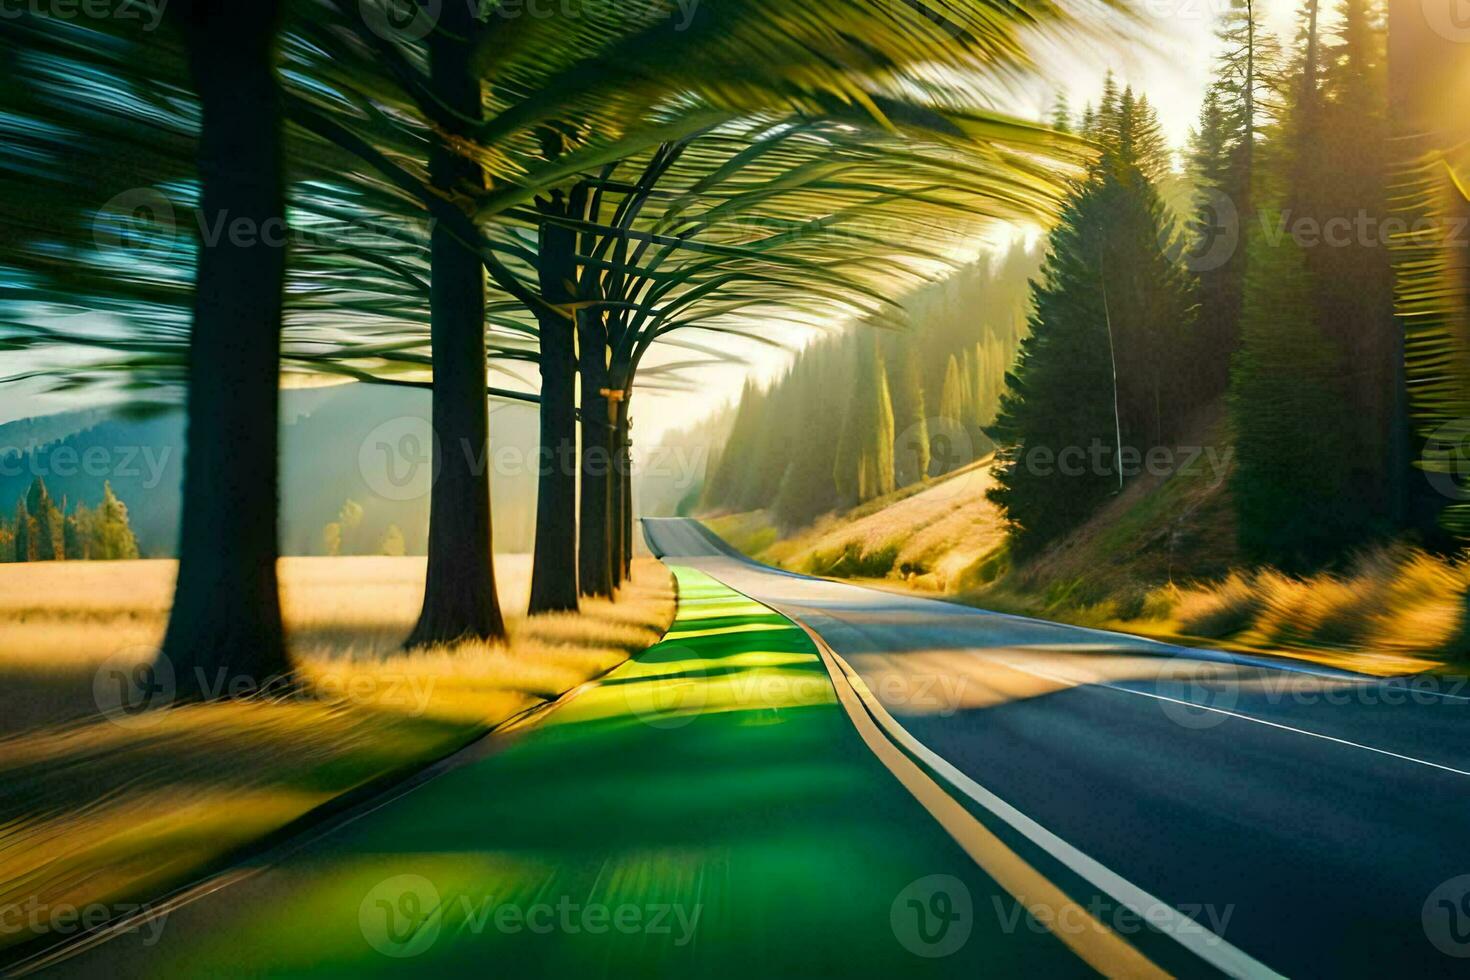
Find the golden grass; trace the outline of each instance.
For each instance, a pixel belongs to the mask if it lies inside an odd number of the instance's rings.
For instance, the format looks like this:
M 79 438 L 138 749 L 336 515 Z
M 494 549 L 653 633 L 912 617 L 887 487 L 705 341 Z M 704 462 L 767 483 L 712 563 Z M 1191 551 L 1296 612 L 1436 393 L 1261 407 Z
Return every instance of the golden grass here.
M 269 700 L 177 707 L 117 721 L 99 716 L 92 692 L 99 666 L 123 667 L 148 660 L 164 629 L 175 566 L 167 561 L 0 565 L 0 906 L 60 910 L 141 900 L 192 877 L 233 851 L 357 786 L 442 756 L 474 736 L 611 668 L 658 640 L 674 617 L 671 579 L 659 563 L 641 559 L 617 602 L 587 602 L 581 615 L 508 616 L 509 645 L 467 644 L 408 655 L 397 650 L 418 612 L 425 566 L 421 558 L 301 558 L 281 562 L 283 605 L 302 682 L 298 691 Z M 502 599 L 508 611 L 524 609 L 529 589 L 529 560 L 509 555 L 496 560 Z M 0 948 L 33 938 L 34 930 L 0 933 Z
M 1412 671 L 1463 660 L 1464 651 L 1457 648 L 1461 635 L 1466 591 L 1470 586 L 1470 566 L 1403 546 L 1387 546 L 1365 553 L 1345 572 L 1292 577 L 1271 569 L 1232 573 L 1221 582 L 1160 589 L 1151 598 L 1168 613 L 1161 631 L 1231 641 L 1245 647 L 1282 650 L 1378 672 Z
M 955 590 L 965 571 L 1003 542 L 1006 532 L 998 510 L 984 495 L 994 483 L 987 460 L 921 488 L 907 488 L 888 498 L 874 501 L 845 514 L 825 516 L 812 527 L 781 540 L 764 512 L 724 516 L 706 522 L 736 549 L 768 563 L 811 574 L 843 578 L 886 578 L 904 582 L 913 588 L 942 593 Z

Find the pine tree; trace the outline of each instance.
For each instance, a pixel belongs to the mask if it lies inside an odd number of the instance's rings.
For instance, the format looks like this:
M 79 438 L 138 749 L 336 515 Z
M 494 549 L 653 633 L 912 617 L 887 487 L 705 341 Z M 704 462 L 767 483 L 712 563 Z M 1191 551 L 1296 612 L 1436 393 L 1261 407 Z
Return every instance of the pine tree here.
M 64 535 L 64 521 L 60 510 L 50 496 L 43 479 L 36 477 L 27 492 L 26 507 L 32 520 L 34 560 L 41 561 L 63 560 L 65 556 Z
M 95 512 L 93 524 L 94 534 L 91 546 L 92 558 L 107 560 L 125 560 L 139 558 L 139 550 L 136 538 L 131 528 L 127 507 L 115 494 L 108 481 L 103 487 L 103 500 Z
M 1343 370 L 1341 354 L 1316 325 L 1314 282 L 1302 249 L 1288 236 L 1273 247 L 1258 233 L 1251 245 L 1252 256 L 1240 350 L 1234 361 L 1229 402 L 1236 439 L 1236 464 L 1232 476 L 1240 543 L 1247 556 L 1298 568 L 1314 565 L 1338 552 L 1342 538 L 1341 516 L 1353 511 L 1343 496 L 1347 465 L 1353 451 L 1343 436 L 1350 431 L 1340 380 Z
M 1065 91 L 1058 91 L 1055 96 L 1051 112 L 1050 122 L 1053 129 L 1062 133 L 1072 133 L 1074 124 Z
M 1195 244 L 1187 265 L 1198 273 L 1201 304 L 1199 374 L 1202 395 L 1214 395 L 1226 389 L 1231 357 L 1238 348 L 1248 256 L 1246 237 L 1255 223 L 1258 174 L 1258 142 L 1274 108 L 1266 97 L 1269 83 L 1277 76 L 1281 50 L 1272 33 L 1264 27 L 1264 14 L 1260 0 L 1231 0 L 1216 35 L 1223 50 L 1216 66 L 1216 80 L 1207 95 L 1189 160 L 1198 192 L 1191 229 Z
M 1200 304 L 1199 337 L 1201 380 L 1206 394 L 1213 395 L 1224 391 L 1228 380 L 1230 359 L 1238 345 L 1244 266 L 1244 228 L 1240 223 L 1238 209 L 1229 194 L 1233 184 L 1234 130 L 1218 87 L 1212 87 L 1205 95 L 1198 126 L 1191 135 L 1189 173 L 1194 185 L 1193 215 L 1188 227 L 1190 239 L 1184 263 L 1197 273 Z
M 1398 518 L 1403 506 L 1397 498 L 1409 466 L 1402 449 L 1396 446 L 1395 431 L 1406 426 L 1399 399 L 1403 366 L 1399 327 L 1394 316 L 1394 280 L 1389 244 L 1382 230 L 1390 213 L 1389 178 L 1391 143 L 1387 115 L 1387 68 L 1386 33 L 1379 9 L 1367 0 L 1343 0 L 1333 42 L 1325 51 L 1319 124 L 1315 129 L 1305 182 L 1312 191 L 1311 205 L 1323 229 L 1351 227 L 1350 244 L 1328 241 L 1309 252 L 1309 266 L 1316 284 L 1319 322 L 1349 363 L 1346 392 L 1353 409 L 1350 421 L 1354 442 L 1353 497 L 1363 502 L 1362 533 Z
M 69 560 L 86 560 L 93 557 L 91 553 L 94 524 L 97 518 L 94 512 L 79 503 L 65 519 L 64 536 L 65 557 Z
M 838 443 L 833 475 L 840 502 L 849 506 L 892 491 L 894 485 L 893 416 L 885 369 L 872 340 L 864 336 L 861 341 L 853 345 L 853 371 L 847 412 Z
M 949 422 L 958 425 L 963 423 L 964 413 L 964 388 L 959 360 L 952 353 L 947 360 L 939 406 L 939 416 Z
M 930 462 L 926 404 L 916 350 L 916 339 L 906 335 L 895 335 L 897 341 L 889 344 L 889 354 L 886 359 L 895 433 L 894 444 L 894 475 L 896 487 L 907 486 L 926 478 Z
M 706 486 L 705 499 L 710 506 L 717 509 L 734 508 L 737 504 L 743 477 L 743 468 L 755 446 L 763 393 L 753 381 L 747 380 L 737 404 L 735 419 L 725 449 Z
M 1268 223 L 1280 241 L 1252 243 L 1239 350 L 1232 371 L 1230 410 L 1238 438 L 1235 488 L 1241 546 L 1253 557 L 1305 568 L 1331 559 L 1390 523 L 1397 508 L 1393 486 L 1405 464 L 1389 451 L 1398 417 L 1397 384 L 1402 361 L 1392 307 L 1392 274 L 1387 244 L 1371 238 L 1388 212 L 1383 34 L 1372 30 L 1370 8 L 1363 0 L 1345 0 L 1337 43 L 1328 48 L 1319 37 L 1318 0 L 1311 0 L 1304 12 L 1300 49 L 1282 88 L 1284 99 L 1261 166 L 1258 194 L 1270 203 Z
M 895 420 L 886 369 L 880 356 L 875 351 L 874 360 L 875 395 L 872 405 L 872 433 L 869 451 L 872 466 L 868 499 L 892 493 L 896 487 L 894 447 L 895 441 Z
M 14 533 L 14 546 L 15 562 L 37 561 L 36 543 L 36 528 L 34 519 L 31 517 L 24 496 L 17 503 Z
M 378 546 L 378 555 L 399 557 L 406 554 L 406 544 L 402 530 L 395 524 L 389 524 Z
M 1033 285 L 1034 311 L 1031 328 L 989 434 L 1000 448 L 990 498 L 1005 509 L 1018 551 L 1028 553 L 1079 524 L 1119 485 L 1119 464 L 1126 450 L 1142 457 L 1149 447 L 1165 444 L 1198 397 L 1189 384 L 1187 370 L 1193 354 L 1194 293 L 1192 280 L 1164 253 L 1172 222 L 1145 170 L 1155 123 L 1147 106 L 1126 89 L 1119 92 L 1109 79 L 1098 128 L 1104 153 L 1063 210 L 1040 281 Z

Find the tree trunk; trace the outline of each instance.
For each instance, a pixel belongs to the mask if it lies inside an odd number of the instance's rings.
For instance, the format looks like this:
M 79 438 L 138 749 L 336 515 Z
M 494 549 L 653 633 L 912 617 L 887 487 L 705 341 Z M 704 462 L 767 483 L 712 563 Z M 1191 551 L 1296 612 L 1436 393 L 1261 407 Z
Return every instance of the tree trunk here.
M 632 491 L 631 424 L 628 392 L 624 390 L 622 399 L 617 403 L 617 412 L 615 436 L 617 451 L 616 523 L 618 528 L 614 574 L 615 585 L 620 587 L 629 578 L 631 571 L 632 531 Z
M 582 422 L 579 573 L 581 595 L 606 597 L 612 595 L 612 571 L 610 561 L 610 489 L 612 434 L 609 424 L 609 402 L 601 392 L 607 387 L 606 344 L 599 313 L 587 312 L 579 315 Z
M 611 442 L 612 448 L 612 469 L 609 485 L 609 516 L 610 526 L 609 549 L 609 561 L 611 568 L 611 583 L 615 592 L 621 585 L 623 580 L 624 561 L 623 556 L 624 478 L 625 465 L 623 414 L 624 406 L 622 400 L 612 400 L 609 405 L 612 424 Z
M 573 322 L 566 318 L 547 313 L 539 315 L 540 369 L 540 445 L 535 544 L 529 613 L 576 611 L 578 607 L 576 484 L 577 448 L 575 401 L 576 354 Z M 541 293 L 548 303 L 563 304 L 573 300 L 576 273 L 575 232 L 547 223 L 541 226 L 538 256 Z M 559 201 L 547 206 L 562 212 Z
M 172 7 L 186 39 L 190 72 L 202 104 L 199 159 L 202 228 L 223 233 L 201 235 L 188 360 L 187 439 L 177 585 L 158 670 L 171 668 L 179 696 L 239 696 L 281 683 L 289 673 L 277 582 L 279 358 L 286 245 L 281 105 L 273 57 L 280 0 L 187 0 Z
M 488 462 L 489 444 L 486 341 L 486 286 L 482 260 L 441 222 L 434 225 L 431 238 L 431 336 L 434 366 L 433 409 L 435 479 L 431 495 L 427 577 L 422 612 L 406 646 L 413 647 L 454 642 L 465 638 L 500 639 L 506 636 L 494 579 Z M 478 26 L 467 4 L 446 3 L 437 29 L 429 36 L 430 86 L 437 99 L 456 116 L 471 122 L 483 117 L 481 84 L 470 70 L 469 60 Z M 485 191 L 484 169 L 436 140 L 430 149 L 430 176 L 435 189 L 447 196 L 476 195 Z

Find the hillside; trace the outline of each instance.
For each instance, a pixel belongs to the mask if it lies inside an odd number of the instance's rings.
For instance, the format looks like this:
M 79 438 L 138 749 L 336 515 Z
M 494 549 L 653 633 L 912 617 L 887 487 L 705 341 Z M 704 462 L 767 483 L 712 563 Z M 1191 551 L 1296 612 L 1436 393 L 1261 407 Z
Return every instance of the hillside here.
M 426 459 L 431 396 L 427 390 L 351 384 L 281 392 L 281 546 L 286 555 L 323 555 L 323 526 L 337 520 L 349 500 L 362 507 L 360 522 L 343 546 L 344 553 L 375 554 L 390 525 L 400 529 L 407 554 L 423 554 L 427 539 L 429 471 Z M 95 410 L 20 420 L 0 426 L 0 514 L 8 518 L 34 478 L 42 477 L 55 500 L 94 505 L 101 499 L 103 483 L 108 481 L 127 509 L 144 557 L 168 557 L 174 553 L 179 517 L 184 447 L 183 411 L 174 410 L 141 417 Z M 533 538 L 535 478 L 532 461 L 539 426 L 534 405 L 494 402 L 490 406 L 492 449 L 490 460 L 496 546 L 500 552 L 529 552 Z
M 940 480 L 881 497 L 849 512 L 824 516 L 810 527 L 782 538 L 766 510 L 710 518 L 705 523 L 736 547 L 768 563 L 804 573 L 845 578 L 890 578 L 917 589 L 941 593 L 957 591 L 969 570 L 1003 543 L 1005 531 L 994 506 L 984 498 L 984 491 L 993 484 L 987 459 Z
M 1013 562 L 1001 513 L 983 495 L 993 483 L 988 459 L 950 476 L 880 498 L 848 512 L 826 515 L 811 526 L 783 534 L 766 510 L 707 516 L 703 522 L 739 550 L 758 560 L 799 572 L 913 591 L 1004 612 L 1119 630 L 1185 643 L 1294 656 L 1376 673 L 1395 674 L 1466 663 L 1464 600 L 1470 581 L 1470 567 L 1394 541 L 1364 550 L 1340 567 L 1305 577 L 1290 576 L 1269 567 L 1246 567 L 1237 548 L 1230 474 L 1234 451 L 1219 407 L 1203 414 L 1192 430 L 1201 454 L 1168 476 L 1141 475 L 1070 534 L 1024 562 Z

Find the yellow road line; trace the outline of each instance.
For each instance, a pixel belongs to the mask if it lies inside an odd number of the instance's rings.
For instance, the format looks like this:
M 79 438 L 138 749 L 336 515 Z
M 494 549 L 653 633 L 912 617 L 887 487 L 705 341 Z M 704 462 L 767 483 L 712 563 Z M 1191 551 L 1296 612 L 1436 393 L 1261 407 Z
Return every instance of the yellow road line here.
M 1091 967 L 1108 977 L 1161 978 L 1170 976 L 1062 891 L 990 831 L 888 738 L 874 722 L 844 667 L 824 640 L 806 624 L 796 621 L 814 642 L 832 678 L 839 699 L 862 739 L 880 760 L 976 863 L 1026 909 L 1046 910 L 1046 921 L 1078 925 L 1053 934 Z

